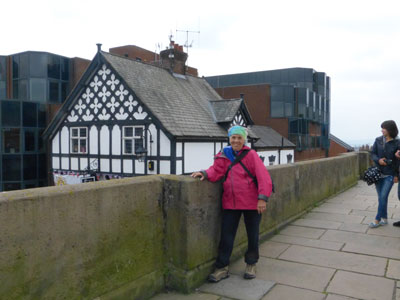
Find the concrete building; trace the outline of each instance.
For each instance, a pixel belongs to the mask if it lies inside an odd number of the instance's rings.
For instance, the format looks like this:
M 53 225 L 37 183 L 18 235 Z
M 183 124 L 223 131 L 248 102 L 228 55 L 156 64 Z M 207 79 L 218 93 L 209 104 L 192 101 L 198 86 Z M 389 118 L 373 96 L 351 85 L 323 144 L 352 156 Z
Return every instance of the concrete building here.
M 295 160 L 314 159 L 328 156 L 330 123 L 330 78 L 325 73 L 306 68 L 292 68 L 286 69 L 214 76 L 205 78 L 223 98 L 232 98 L 244 93 L 244 99 L 255 124 L 269 126 L 296 145 Z
M 27 51 L 10 55 L 0 56 L 0 113 L 1 117 L 0 128 L 0 191 L 13 190 L 47 185 L 47 168 L 46 147 L 41 136 L 49 121 L 54 113 L 62 103 L 71 89 L 75 84 L 89 62 L 78 58 L 70 58 L 46 52 Z

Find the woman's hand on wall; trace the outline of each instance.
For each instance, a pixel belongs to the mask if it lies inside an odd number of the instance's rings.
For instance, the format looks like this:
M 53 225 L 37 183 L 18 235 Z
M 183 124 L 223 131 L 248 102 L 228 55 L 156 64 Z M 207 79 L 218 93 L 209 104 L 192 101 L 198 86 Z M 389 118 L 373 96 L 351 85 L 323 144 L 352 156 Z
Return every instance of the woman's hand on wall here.
M 258 200 L 257 209 L 259 214 L 263 213 L 266 209 L 266 201 L 262 200 Z
M 203 181 L 205 177 L 204 177 L 203 173 L 199 172 L 195 172 L 191 174 L 191 177 L 195 178 L 200 177 L 200 180 Z

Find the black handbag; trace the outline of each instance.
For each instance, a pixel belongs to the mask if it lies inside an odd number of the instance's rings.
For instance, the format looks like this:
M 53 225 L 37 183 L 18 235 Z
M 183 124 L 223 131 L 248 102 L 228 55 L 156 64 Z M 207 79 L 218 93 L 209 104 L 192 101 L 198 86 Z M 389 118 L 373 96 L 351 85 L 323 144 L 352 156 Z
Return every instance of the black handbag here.
M 379 168 L 377 167 L 369 167 L 364 173 L 363 177 L 363 181 L 364 181 L 369 185 L 376 184 L 374 183 L 378 182 L 381 177 L 381 172 Z

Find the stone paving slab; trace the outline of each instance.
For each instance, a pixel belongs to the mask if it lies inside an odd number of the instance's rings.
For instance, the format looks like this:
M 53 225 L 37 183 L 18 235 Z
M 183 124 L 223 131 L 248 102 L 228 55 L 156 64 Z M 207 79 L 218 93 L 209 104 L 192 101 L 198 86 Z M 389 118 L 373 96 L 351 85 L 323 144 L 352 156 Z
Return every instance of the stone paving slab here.
M 307 227 L 317 228 L 324 229 L 339 229 L 339 227 L 343 224 L 339 222 L 327 221 L 318 220 L 308 219 L 298 219 L 291 224 L 293 225 Z
M 347 296 L 341 296 L 337 295 L 329 294 L 327 298 L 325 299 L 328 300 L 359 300 L 355 298 L 345 297 Z
M 250 280 L 243 279 L 243 277 L 235 275 L 231 275 L 230 277 L 221 281 L 217 283 L 207 283 L 200 287 L 200 291 L 208 293 L 214 294 L 233 299 L 242 300 L 258 300 L 262 298 L 275 284 L 274 282 L 262 280 L 258 278 Z
M 328 230 L 321 238 L 321 240 L 325 240 L 339 242 L 343 242 L 346 244 L 341 251 L 350 252 L 385 257 L 389 258 L 400 259 L 400 242 L 398 238 L 387 237 L 375 235 L 371 235 L 359 233 L 342 231 L 334 230 Z
M 267 241 L 260 245 L 259 250 L 259 255 L 261 256 L 273 258 L 276 258 L 291 245 L 288 244 L 280 243 L 279 242 Z
M 308 265 L 261 257 L 257 265 L 257 278 L 260 279 L 267 280 L 286 285 L 322 292 L 325 288 L 332 277 L 335 271 L 334 269 Z M 239 261 L 233 264 L 231 269 L 232 273 L 242 275 L 245 268 L 244 262 Z
M 342 251 L 347 252 L 363 254 L 381 257 L 388 258 L 396 259 L 400 259 L 400 250 L 389 248 L 392 246 L 386 247 L 386 244 L 383 248 L 382 244 L 379 244 L 371 246 L 363 245 L 359 243 L 346 243 L 342 250 Z
M 317 207 L 320 207 L 318 208 L 337 209 L 351 209 L 349 210 L 356 209 L 364 210 L 367 209 L 370 205 L 370 203 L 367 203 L 363 201 L 349 201 L 347 200 L 349 199 L 345 200 L 341 203 L 328 203 L 326 202 Z
M 360 224 L 363 221 L 364 217 L 362 216 L 348 215 L 332 213 L 312 212 L 303 217 L 306 219 L 311 219 L 322 220 L 339 222 L 354 223 Z
M 347 223 L 342 223 L 340 227 L 339 226 L 339 230 L 346 231 L 364 233 L 366 233 L 369 228 L 368 225 L 363 224 Z
M 377 228 L 369 228 L 367 232 L 368 234 L 384 236 L 389 237 L 395 237 L 400 238 L 400 228 L 398 227 L 394 227 L 391 220 L 387 220 L 389 221 L 389 224 L 385 226 L 381 226 Z
M 198 293 L 187 294 L 169 293 L 161 293 L 150 299 L 153 300 L 220 300 L 221 298 L 220 296 L 208 294 Z
M 264 300 L 286 300 L 290 299 L 303 300 L 324 300 L 325 298 L 325 294 L 308 290 L 292 287 L 278 284 L 266 295 L 261 299 Z
M 350 213 L 350 215 L 362 216 L 366 216 L 371 218 L 375 218 L 376 214 L 376 210 L 375 212 L 364 210 L 353 209 Z
M 288 226 L 280 232 L 280 234 L 292 236 L 299 236 L 307 238 L 312 238 L 317 239 L 321 237 L 325 232 L 325 230 L 319 229 L 302 227 L 298 226 L 294 226 L 290 225 L 291 226 Z
M 352 271 L 373 275 L 384 276 L 387 263 L 387 259 L 343 252 L 319 249 L 295 245 L 287 249 L 284 253 L 279 256 L 280 259 L 315 265 L 343 270 Z
M 289 236 L 279 234 L 272 237 L 271 240 L 274 241 L 284 243 L 299 245 L 317 248 L 332 250 L 340 250 L 344 245 L 344 243 L 339 242 L 335 242 L 320 240 L 305 238 L 301 237 Z
M 400 280 L 400 261 L 394 260 L 389 260 L 389 262 L 386 277 L 393 278 L 399 280 Z M 400 282 L 397 282 L 397 287 L 399 287 Z
M 351 212 L 351 208 L 347 208 L 339 207 L 339 206 L 335 208 L 317 207 L 313 209 L 312 208 L 312 212 L 317 212 L 332 213 L 348 215 Z
M 393 280 L 388 279 L 380 277 L 373 276 L 360 274 L 344 271 L 338 271 L 330 283 L 326 291 L 329 292 L 341 295 L 353 297 L 358 299 L 373 300 L 392 300 L 394 291 L 395 283 Z
M 378 245 L 381 243 L 395 245 L 400 241 L 395 238 L 376 235 L 367 234 L 354 232 L 350 232 L 337 230 L 328 230 L 321 236 L 321 240 L 326 240 L 339 242 L 350 243 L 359 243 L 363 245 Z

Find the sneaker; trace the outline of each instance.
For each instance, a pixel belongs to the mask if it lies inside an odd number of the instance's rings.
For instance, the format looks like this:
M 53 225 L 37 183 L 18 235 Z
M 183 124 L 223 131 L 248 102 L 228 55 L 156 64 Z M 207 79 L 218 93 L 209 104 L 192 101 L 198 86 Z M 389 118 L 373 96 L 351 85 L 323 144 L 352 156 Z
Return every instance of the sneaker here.
M 379 223 L 379 225 L 383 226 L 388 224 L 388 223 L 387 219 L 382 219 Z
M 393 226 L 398 227 L 400 227 L 400 221 L 396 221 L 398 222 L 394 222 L 393 225 Z
M 369 228 L 376 228 L 380 226 L 380 223 L 371 222 L 369 225 Z
M 244 275 L 245 280 L 246 279 L 252 279 L 256 278 L 256 264 L 250 265 L 251 264 L 247 264 L 246 267 Z
M 223 268 L 215 269 L 215 271 L 213 273 L 208 276 L 208 281 L 211 282 L 215 283 L 220 281 L 224 279 L 229 277 L 229 271 L 228 266 L 227 266 Z

